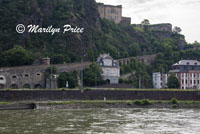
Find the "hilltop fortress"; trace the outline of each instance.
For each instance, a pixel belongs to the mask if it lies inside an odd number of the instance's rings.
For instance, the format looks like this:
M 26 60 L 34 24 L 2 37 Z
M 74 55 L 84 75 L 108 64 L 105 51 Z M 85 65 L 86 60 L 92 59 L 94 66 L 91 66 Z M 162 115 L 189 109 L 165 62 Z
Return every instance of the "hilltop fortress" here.
M 101 18 L 103 18 L 113 21 L 117 24 L 126 25 L 130 25 L 131 23 L 131 18 L 129 17 L 123 17 L 122 14 L 122 5 L 115 6 L 113 5 L 106 5 L 102 3 L 98 3 L 98 10 Z

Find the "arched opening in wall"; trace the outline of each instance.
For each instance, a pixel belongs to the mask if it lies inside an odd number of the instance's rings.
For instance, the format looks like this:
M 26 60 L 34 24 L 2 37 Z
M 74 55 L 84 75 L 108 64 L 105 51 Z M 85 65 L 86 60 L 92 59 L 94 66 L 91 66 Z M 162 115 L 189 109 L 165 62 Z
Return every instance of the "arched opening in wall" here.
M 33 87 L 36 89 L 41 89 L 43 87 L 39 84 L 37 84 Z
M 4 78 L 2 77 L 0 77 L 0 80 L 4 80 Z
M 4 85 L 2 84 L 0 84 L 0 89 L 3 89 L 4 87 Z
M 29 74 L 25 74 L 24 77 L 27 78 L 29 77 Z
M 25 88 L 30 89 L 31 88 L 30 84 L 26 84 L 22 87 Z
M 110 84 L 110 80 L 108 78 L 106 81 L 106 84 Z
M 18 86 L 15 84 L 13 84 L 9 87 L 12 89 L 18 89 Z

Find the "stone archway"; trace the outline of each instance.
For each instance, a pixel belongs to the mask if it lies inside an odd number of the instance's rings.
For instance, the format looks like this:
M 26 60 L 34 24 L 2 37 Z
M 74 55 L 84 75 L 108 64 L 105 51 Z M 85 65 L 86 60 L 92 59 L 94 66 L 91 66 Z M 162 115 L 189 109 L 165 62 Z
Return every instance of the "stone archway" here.
M 42 87 L 42 85 L 41 84 L 37 84 L 33 87 L 36 89 L 41 89 Z
M 110 84 L 110 80 L 108 79 L 106 79 L 106 84 Z
M 9 87 L 12 89 L 18 89 L 18 86 L 15 84 L 13 84 Z
M 30 84 L 24 84 L 23 87 L 24 88 L 30 89 L 31 88 Z
M 3 89 L 4 87 L 4 85 L 2 84 L 0 84 L 0 89 Z

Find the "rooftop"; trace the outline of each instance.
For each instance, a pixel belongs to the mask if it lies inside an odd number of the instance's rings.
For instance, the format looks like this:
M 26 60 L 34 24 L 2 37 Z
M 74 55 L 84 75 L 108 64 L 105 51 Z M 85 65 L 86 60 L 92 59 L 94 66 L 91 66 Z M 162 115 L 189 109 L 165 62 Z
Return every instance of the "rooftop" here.
M 200 65 L 200 62 L 196 60 L 180 60 L 180 61 L 174 64 L 173 65 L 173 66 L 182 65 Z
M 103 3 L 97 3 L 98 5 L 110 7 L 117 7 L 122 8 L 122 5 L 115 5 L 117 6 L 113 5 L 107 5 Z

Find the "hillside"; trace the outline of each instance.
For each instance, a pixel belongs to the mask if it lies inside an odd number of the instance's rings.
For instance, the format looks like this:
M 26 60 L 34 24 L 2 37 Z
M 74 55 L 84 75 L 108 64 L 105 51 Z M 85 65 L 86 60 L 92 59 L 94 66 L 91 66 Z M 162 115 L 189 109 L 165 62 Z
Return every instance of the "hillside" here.
M 200 50 L 194 50 L 195 46 L 199 46 L 199 43 L 193 44 L 187 44 L 183 35 L 169 31 L 161 31 L 150 28 L 157 25 L 138 25 L 134 24 L 129 26 L 122 26 L 118 25 L 113 22 L 100 18 L 95 0 L 34 0 L 0 0 L 0 61 L 0 67 L 7 66 L 12 66 L 31 65 L 36 60 L 47 56 L 51 58 L 51 63 L 54 64 L 80 62 L 84 56 L 84 61 L 96 61 L 97 56 L 101 53 L 110 53 L 111 56 L 116 59 L 141 55 L 154 54 L 158 55 L 153 64 L 148 66 L 147 66 L 136 60 L 127 65 L 121 66 L 121 73 L 123 74 L 135 72 L 126 80 L 121 80 L 122 83 L 131 83 L 136 87 L 138 87 L 139 76 L 142 80 L 142 87 L 151 87 L 152 85 L 151 78 L 152 72 L 164 70 L 164 73 L 168 71 L 171 65 L 181 59 L 199 59 L 200 55 Z M 45 28 L 51 26 L 57 28 L 61 28 L 65 25 L 68 24 L 75 28 L 76 27 L 84 28 L 84 32 L 80 34 L 68 32 L 64 34 L 62 32 L 53 34 L 47 33 L 29 33 L 27 29 L 23 34 L 16 33 L 16 26 L 19 24 L 23 24 L 26 26 L 31 25 L 38 25 Z
M 170 38 L 160 40 L 160 38 L 153 32 L 149 30 L 142 31 L 135 28 L 134 25 L 125 27 L 113 23 L 106 20 L 100 19 L 95 0 L 52 0 L 50 3 L 49 0 L 1 0 L 0 3 L 0 42 L 1 66 L 12 66 L 26 64 L 31 64 L 36 59 L 48 56 L 52 59 L 52 63 L 59 63 L 80 61 L 82 56 L 85 54 L 88 60 L 95 60 L 100 53 L 110 53 L 115 58 L 134 56 L 146 54 L 150 54 L 165 51 L 163 44 L 163 42 L 167 40 L 171 42 L 171 45 L 174 50 L 178 50 L 176 43 L 178 39 L 170 32 Z M 38 25 L 42 27 L 47 27 L 52 25 L 54 27 L 63 27 L 63 25 L 68 24 L 85 28 L 84 33 L 81 34 L 69 33 L 64 34 L 60 33 L 56 33 L 53 35 L 46 33 L 30 33 L 26 32 L 22 34 L 18 34 L 15 30 L 16 25 L 23 24 L 26 26 L 31 24 Z M 27 61 L 22 62 L 19 64 L 13 64 L 7 55 L 13 52 L 10 49 L 17 45 L 21 46 L 25 49 L 24 54 L 30 58 L 23 58 Z M 158 35 L 164 35 L 163 33 Z

